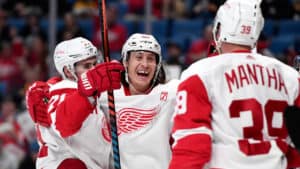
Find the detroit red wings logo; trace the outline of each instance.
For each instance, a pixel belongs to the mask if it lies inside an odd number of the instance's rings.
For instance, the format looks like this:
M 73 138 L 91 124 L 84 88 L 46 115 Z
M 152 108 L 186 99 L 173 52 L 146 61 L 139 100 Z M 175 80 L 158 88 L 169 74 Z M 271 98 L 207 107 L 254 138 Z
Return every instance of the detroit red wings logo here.
M 154 118 L 157 113 L 157 109 L 156 108 L 148 110 L 139 109 L 131 108 L 123 108 L 125 109 L 121 109 L 118 113 L 118 131 L 119 135 L 123 133 L 130 133 L 134 131 L 138 130 L 144 127 L 150 123 Z
M 166 101 L 168 97 L 168 92 L 164 92 L 166 91 L 162 92 L 161 91 L 160 100 L 162 101 Z
M 131 133 L 145 127 L 150 124 L 158 113 L 159 112 L 159 108 L 155 108 L 147 110 L 142 109 L 130 108 L 123 108 L 117 112 L 118 134 L 118 135 Z M 111 141 L 110 126 L 105 119 L 104 121 L 103 119 L 102 134 L 107 141 Z

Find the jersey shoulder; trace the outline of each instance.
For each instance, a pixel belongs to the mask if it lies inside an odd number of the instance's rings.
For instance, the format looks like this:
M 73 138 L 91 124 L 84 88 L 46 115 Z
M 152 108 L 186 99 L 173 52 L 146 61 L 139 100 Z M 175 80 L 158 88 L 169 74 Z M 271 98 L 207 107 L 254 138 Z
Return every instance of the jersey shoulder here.
M 275 58 L 268 57 L 263 55 L 261 55 L 257 54 L 261 57 L 258 58 L 261 59 L 262 62 L 266 64 L 266 67 L 274 67 L 283 74 L 283 76 L 287 78 L 287 79 L 294 78 L 299 78 L 299 72 L 298 72 L 292 67 L 286 64 Z
M 65 93 L 68 93 L 73 92 L 77 90 L 77 83 L 73 81 L 67 80 L 63 80 L 55 84 L 50 86 L 50 90 L 49 88 L 50 94 L 51 96 L 59 94 L 58 95 Z
M 182 72 L 181 76 L 180 81 L 182 81 L 188 78 L 189 77 L 194 75 L 205 74 L 209 72 L 214 69 L 214 68 L 218 66 L 219 61 L 219 57 L 221 57 L 222 56 L 217 56 L 215 57 L 211 57 L 199 60 L 190 65 L 187 69 Z
M 154 88 L 153 89 L 151 93 L 155 92 L 159 92 L 163 91 L 174 92 L 174 94 L 177 90 L 177 86 L 178 87 L 180 81 L 177 79 L 173 79 L 164 84 L 160 84 L 158 85 Z
M 77 89 L 77 83 L 73 81 L 69 80 L 63 80 L 55 84 L 51 85 L 50 90 L 50 92 L 55 90 L 64 89 Z

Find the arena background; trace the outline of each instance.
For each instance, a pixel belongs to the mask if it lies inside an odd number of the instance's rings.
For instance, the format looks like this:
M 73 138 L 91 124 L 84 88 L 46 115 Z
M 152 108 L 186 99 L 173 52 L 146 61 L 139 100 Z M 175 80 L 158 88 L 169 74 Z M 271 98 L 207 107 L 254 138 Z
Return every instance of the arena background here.
M 25 91 L 32 82 L 39 80 L 45 80 L 57 74 L 55 70 L 52 58 L 53 49 L 58 42 L 78 36 L 88 38 L 101 50 L 101 41 L 97 0 L 0 0 L 0 131 L 0 169 L 34 169 L 34 161 L 37 154 L 38 148 L 34 126 L 27 112 L 24 102 Z M 211 25 L 218 7 L 225 1 L 221 0 L 107 0 L 107 15 L 111 57 L 115 59 L 120 59 L 122 45 L 130 34 L 140 32 L 153 34 L 159 41 L 162 47 L 163 57 L 169 79 L 178 77 L 181 71 L 195 61 L 206 57 L 208 44 L 211 39 Z M 294 67 L 294 60 L 300 53 L 300 0 L 263 0 L 261 5 L 263 14 L 265 18 L 265 24 L 257 46 L 258 52 L 275 58 L 289 65 Z

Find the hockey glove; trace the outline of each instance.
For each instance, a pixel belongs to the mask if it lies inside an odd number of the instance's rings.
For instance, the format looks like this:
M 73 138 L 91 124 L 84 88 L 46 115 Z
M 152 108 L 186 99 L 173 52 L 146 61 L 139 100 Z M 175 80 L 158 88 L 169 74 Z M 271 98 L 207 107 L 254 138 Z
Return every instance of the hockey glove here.
M 99 96 L 100 93 L 107 90 L 111 89 L 119 89 L 121 86 L 121 71 L 124 71 L 124 68 L 122 64 L 116 61 L 112 61 L 108 63 L 102 63 L 82 74 L 78 81 L 78 87 L 79 93 L 85 96 Z
M 296 106 L 288 106 L 285 110 L 284 116 L 285 120 L 285 123 L 290 137 L 292 141 L 296 147 L 299 152 L 300 152 L 300 126 L 299 122 L 300 118 L 300 108 L 299 108 Z
M 50 117 L 49 117 L 47 112 L 49 96 L 49 86 L 46 82 L 38 81 L 34 83 L 28 88 L 28 89 L 26 93 L 26 105 L 28 110 L 31 117 L 34 122 L 46 127 L 49 127 L 51 123 Z

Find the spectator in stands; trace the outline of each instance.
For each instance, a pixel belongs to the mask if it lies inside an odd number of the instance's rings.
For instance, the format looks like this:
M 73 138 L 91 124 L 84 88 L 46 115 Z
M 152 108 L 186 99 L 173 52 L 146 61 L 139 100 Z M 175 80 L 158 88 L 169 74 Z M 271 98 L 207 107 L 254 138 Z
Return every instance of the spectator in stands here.
M 1 0 L 0 3 L 1 6 L 8 11 L 13 11 L 12 15 L 15 17 L 21 17 L 25 16 L 27 12 L 29 8 L 34 8 L 40 11 L 41 13 L 41 15 L 45 16 L 50 13 L 49 12 L 50 7 L 49 2 L 51 1 L 35 0 Z M 64 13 L 72 10 L 73 4 L 75 0 L 57 0 L 56 2 L 57 6 L 56 10 L 59 17 L 63 16 Z
M 173 41 L 168 41 L 166 47 L 167 47 L 166 56 L 166 60 L 164 68 L 165 68 L 167 80 L 174 79 L 179 79 L 181 73 L 186 67 L 186 65 L 184 63 L 184 58 L 182 48 L 179 44 Z
M 0 8 L 0 44 L 3 41 L 8 41 L 10 40 L 9 33 L 10 28 L 7 24 L 7 18 L 6 11 Z
M 37 141 L 35 125 L 32 121 L 29 114 L 27 109 L 25 109 L 25 110 L 18 113 L 16 117 L 16 120 L 19 125 L 20 123 L 20 130 L 24 136 L 27 142 L 26 156 L 25 157 L 21 162 L 19 166 L 19 169 L 31 169 L 35 168 L 35 164 L 34 162 L 37 156 L 39 148 Z M 25 100 L 21 100 L 23 101 L 24 104 L 25 102 Z M 22 105 L 24 109 L 24 107 L 26 105 Z M 24 96 L 23 99 L 25 99 Z
M 83 36 L 83 32 L 80 27 L 78 23 L 77 22 L 75 15 L 69 12 L 64 15 L 64 25 L 62 29 L 58 32 L 58 36 L 57 37 L 58 41 L 68 40 L 73 38 L 76 37 Z
M 23 97 L 24 97 L 25 93 L 25 89 L 32 83 L 39 80 L 44 80 L 48 78 L 48 71 L 49 73 L 47 61 L 48 52 L 46 44 L 46 40 L 42 37 L 38 35 L 34 35 L 29 38 L 27 38 L 26 44 L 24 47 L 23 55 L 17 59 L 18 66 L 21 71 L 20 70 L 20 74 L 22 77 L 22 82 L 20 87 L 16 90 L 19 95 Z
M 9 34 L 11 41 L 13 51 L 13 55 L 18 58 L 19 58 L 24 55 L 24 48 L 23 39 L 18 33 L 18 31 L 16 27 L 10 27 Z
M 284 55 L 283 61 L 287 64 L 291 66 L 295 65 L 294 64 L 294 61 L 297 55 L 300 55 L 300 37 L 296 37 L 293 43 L 293 45 L 285 50 L 284 49 L 283 57 Z
M 267 48 L 270 46 L 271 40 L 262 33 L 261 34 L 258 40 L 257 45 L 257 53 L 259 53 L 266 56 L 274 57 L 274 54 Z
M 22 18 L 26 17 L 26 15 L 27 11 L 26 6 L 24 2 L 17 2 L 12 9 L 13 10 L 12 13 L 12 17 L 18 18 Z
M 207 18 L 207 17 L 211 18 L 215 15 L 218 8 L 223 2 L 226 2 L 223 0 L 189 0 L 189 10 L 187 11 L 191 12 L 189 14 L 192 18 L 196 17 Z
M 17 110 L 17 106 L 15 101 L 12 96 L 8 95 L 6 96 L 5 96 L 1 103 L 0 112 L 0 133 L 2 134 L 6 134 L 13 138 L 17 140 L 17 142 L 22 143 L 24 138 L 20 130 L 20 127 L 16 120 Z
M 190 49 L 189 49 L 187 54 L 186 63 L 187 65 L 191 64 L 197 60 L 202 59 L 206 57 L 207 57 L 207 52 L 209 45 L 212 40 L 212 25 L 207 25 L 204 30 L 203 34 L 203 38 L 199 38 L 199 39 L 192 42 Z
M 169 1 L 164 1 L 164 11 L 163 13 L 164 17 L 168 18 L 177 19 L 182 19 L 186 18 L 188 14 L 188 10 L 187 3 L 185 1 L 179 0 L 167 0 Z
M 76 0 L 74 4 L 73 5 L 73 10 L 74 14 L 80 17 L 81 18 L 89 18 L 96 14 L 98 14 L 98 8 L 97 1 L 95 0 Z
M 26 68 L 25 73 L 28 69 L 37 72 L 39 75 L 38 79 L 34 79 L 37 80 L 46 80 L 48 77 L 48 65 L 46 64 L 46 60 L 48 55 L 47 44 L 46 46 L 46 41 L 42 36 L 36 35 L 34 36 L 26 42 L 27 52 L 26 56 L 24 57 L 26 60 Z
M 37 10 L 30 10 L 26 16 L 25 20 L 25 24 L 24 28 L 20 31 L 20 35 L 24 37 L 25 38 L 30 38 L 28 37 L 36 35 L 43 36 L 46 40 L 46 36 L 47 37 L 45 33 L 40 26 L 40 12 Z
M 294 11 L 293 19 L 296 20 L 300 20 L 300 0 L 291 0 Z
M 290 1 L 282 0 L 267 0 L 263 1 L 262 0 L 261 6 L 263 14 L 263 16 L 269 19 L 283 19 L 292 18 L 293 14 L 293 9 Z
M 20 68 L 15 58 L 16 58 L 13 54 L 12 48 L 10 42 L 3 42 L 1 43 L 0 52 L 0 80 L 1 82 L 6 84 L 7 88 L 7 94 L 11 92 L 14 92 L 21 87 L 23 82 L 20 70 Z
M 0 125 L 0 140 L 2 140 L 2 152 L 0 152 L 0 154 L 7 157 L 9 161 L 8 162 L 13 159 L 14 163 L 15 164 L 7 163 L 4 164 L 0 159 L 0 165 L 1 169 L 2 169 L 1 164 L 5 165 L 9 165 L 13 168 L 7 168 L 10 169 L 17 169 L 22 160 L 24 159 L 26 151 L 26 141 L 24 136 L 21 130 L 20 129 L 20 125 L 16 120 L 17 107 L 14 101 L 11 97 L 6 97 L 3 101 L 1 105 L 0 114 L 1 112 Z
M 143 18 L 145 10 L 145 5 L 146 7 L 145 1 L 137 0 L 127 0 L 128 9 L 128 13 L 126 17 L 129 19 L 136 20 L 140 20 Z M 152 5 L 152 12 L 151 12 L 155 18 L 161 18 L 162 16 L 163 4 L 163 0 L 153 0 L 151 1 Z
M 111 57 L 115 59 L 120 57 L 122 46 L 124 44 L 127 37 L 127 28 L 123 25 L 117 22 L 118 16 L 118 10 L 116 6 L 112 4 L 111 4 L 107 6 L 107 20 L 108 32 L 109 44 L 111 55 Z M 99 48 L 101 46 L 102 42 L 101 34 L 100 21 L 98 14 L 94 19 L 94 34 L 93 39 L 92 41 L 95 46 Z
M 296 37 L 296 38 L 294 42 L 294 48 L 297 54 L 300 55 L 300 36 Z
M 7 148 L 10 140 L 8 139 L 7 139 L 6 135 L 1 135 L 0 133 L 0 168 L 3 169 L 17 169 L 18 167 L 18 162 L 20 162 L 14 154 Z M 14 145 L 12 144 L 10 144 L 10 145 Z

